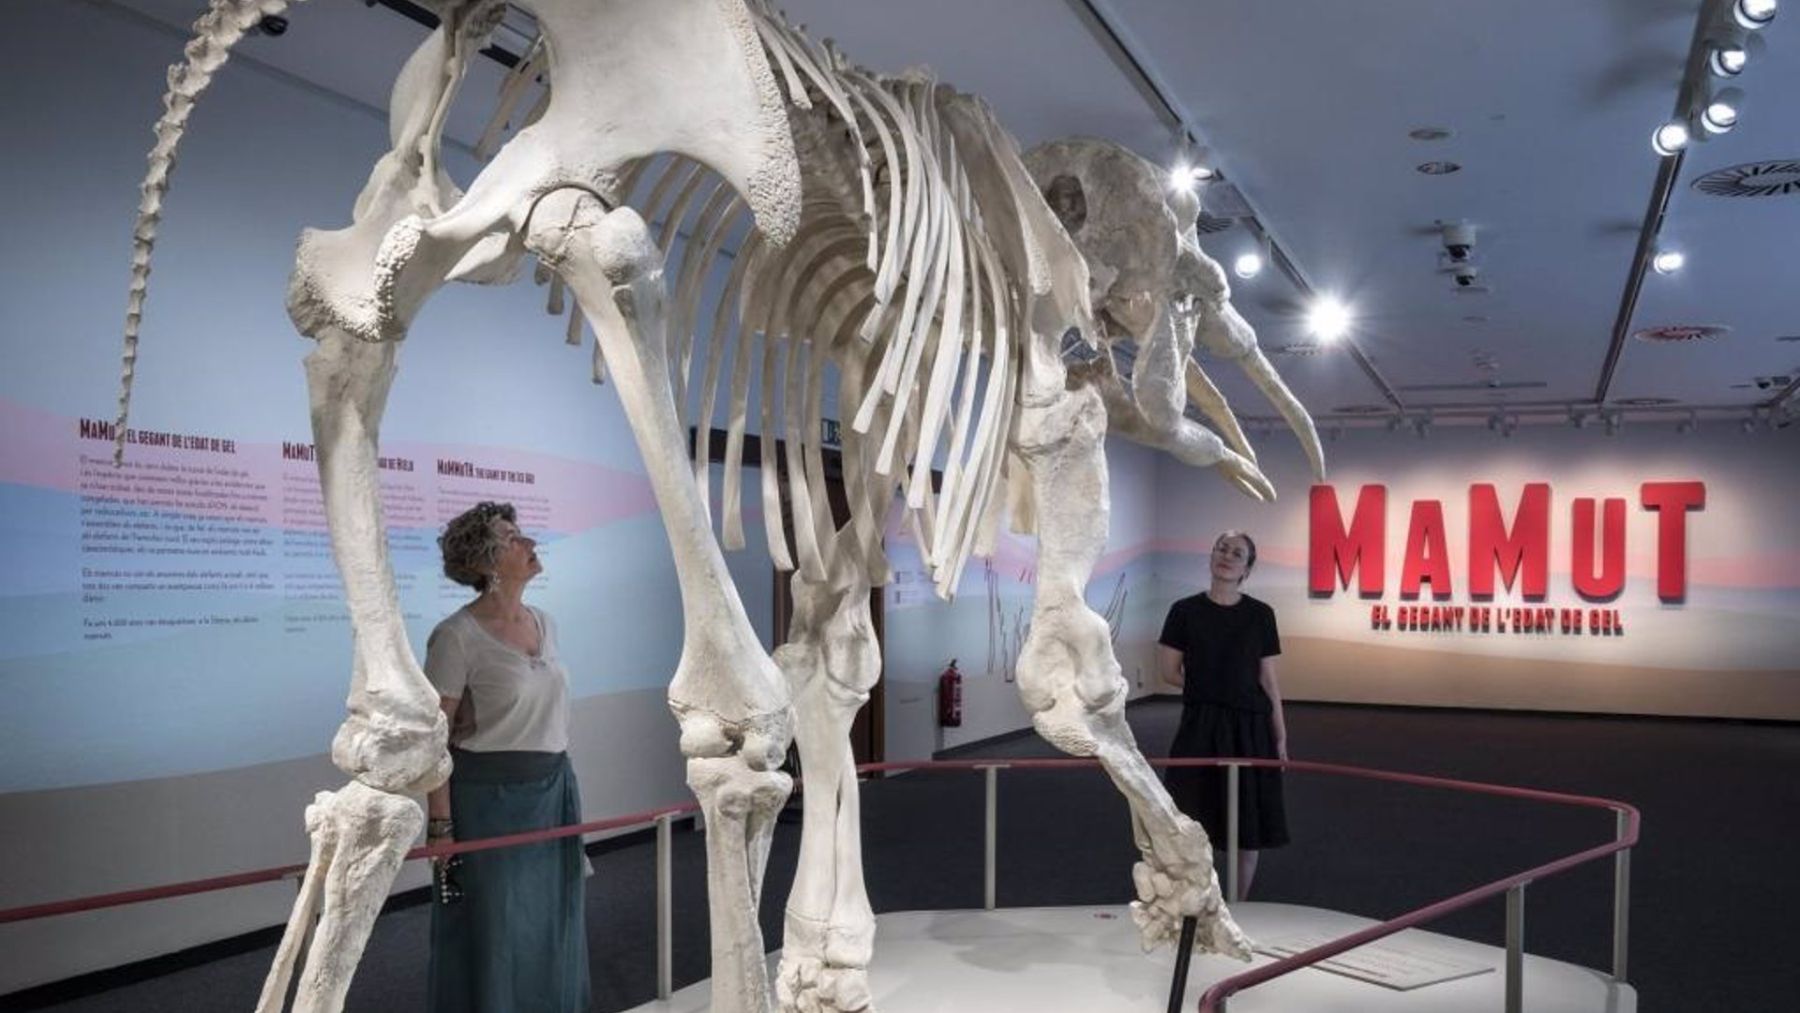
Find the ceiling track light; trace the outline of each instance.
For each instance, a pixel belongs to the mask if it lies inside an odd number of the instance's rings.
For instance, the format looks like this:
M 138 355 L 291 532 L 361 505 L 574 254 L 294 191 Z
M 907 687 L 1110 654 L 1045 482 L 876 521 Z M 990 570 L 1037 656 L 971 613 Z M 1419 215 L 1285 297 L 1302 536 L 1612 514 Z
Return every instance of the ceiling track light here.
M 1760 30 L 1768 25 L 1778 13 L 1778 0 L 1735 0 L 1732 6 L 1732 19 L 1739 26 L 1748 31 Z
M 1664 157 L 1670 157 L 1684 150 L 1691 140 L 1690 132 L 1686 124 L 1678 120 L 1673 120 L 1662 125 L 1653 132 L 1651 144 L 1654 151 Z
M 1169 175 L 1169 184 L 1172 189 L 1191 192 L 1197 189 L 1199 185 L 1214 178 L 1215 171 L 1204 165 L 1178 162 L 1171 169 Z
M 1604 429 L 1607 436 L 1616 436 L 1623 423 L 1623 414 L 1619 410 L 1604 414 Z
M 1336 342 L 1349 331 L 1353 316 L 1349 307 L 1331 295 L 1321 295 L 1316 298 L 1307 312 L 1305 324 L 1308 333 L 1326 343 Z
M 1676 429 L 1677 435 L 1688 435 L 1694 433 L 1697 428 L 1697 412 L 1690 410 L 1687 416 L 1677 423 Z
M 1708 59 L 1708 68 L 1715 77 L 1730 78 L 1741 74 L 1748 62 L 1749 56 L 1748 51 L 1739 43 L 1724 43 L 1712 47 Z
M 1658 274 L 1669 275 L 1680 271 L 1685 266 L 1685 255 L 1679 250 L 1671 248 L 1658 250 L 1652 258 L 1651 266 Z
M 1272 260 L 1272 245 L 1266 233 L 1255 230 L 1259 234 L 1255 246 L 1245 250 L 1237 255 L 1233 262 L 1232 269 L 1237 278 L 1248 280 L 1257 277 Z
M 1706 134 L 1717 135 L 1727 133 L 1735 127 L 1739 119 L 1744 96 L 1742 90 L 1735 87 L 1726 87 L 1707 96 L 1699 114 L 1700 123 Z
M 1202 184 L 1215 178 L 1218 173 L 1211 167 L 1208 150 L 1195 146 L 1191 137 L 1184 131 L 1178 131 L 1175 141 L 1176 152 L 1169 173 L 1168 184 L 1172 190 L 1193 192 Z

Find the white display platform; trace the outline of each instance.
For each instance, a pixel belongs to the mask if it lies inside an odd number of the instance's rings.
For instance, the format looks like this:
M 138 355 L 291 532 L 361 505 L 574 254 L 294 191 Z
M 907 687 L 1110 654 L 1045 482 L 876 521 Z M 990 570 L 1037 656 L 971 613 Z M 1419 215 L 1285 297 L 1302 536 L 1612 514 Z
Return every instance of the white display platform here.
M 1070 1010 L 1086 1013 L 1164 1013 L 1174 958 L 1167 949 L 1146 956 L 1138 946 L 1135 928 L 1123 906 L 889 913 L 879 916 L 871 985 L 878 1013 L 1041 1013 Z M 1491 1013 L 1504 1007 L 1504 949 L 1418 930 L 1408 930 L 1381 942 L 1390 948 L 1493 967 L 1492 971 L 1403 992 L 1309 967 L 1248 990 L 1230 999 L 1230 1013 L 1403 1013 Z M 1636 991 L 1597 971 L 1527 954 L 1524 964 L 1524 1007 L 1534 1013 L 1636 1013 Z M 1375 921 L 1333 911 L 1292 905 L 1246 902 L 1233 907 L 1239 922 L 1255 940 L 1308 934 L 1344 935 Z M 1184 1009 L 1194 1010 L 1204 988 L 1249 966 L 1217 956 L 1195 956 Z M 671 999 L 637 1007 L 638 1013 L 702 1013 L 710 1007 L 710 982 L 701 982 L 677 992 Z

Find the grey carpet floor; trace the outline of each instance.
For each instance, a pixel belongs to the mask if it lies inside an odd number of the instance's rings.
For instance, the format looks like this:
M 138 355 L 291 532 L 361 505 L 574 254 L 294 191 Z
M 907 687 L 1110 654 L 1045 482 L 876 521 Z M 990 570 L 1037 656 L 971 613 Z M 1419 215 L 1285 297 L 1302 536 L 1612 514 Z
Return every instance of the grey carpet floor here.
M 1633 858 L 1631 973 L 1643 1010 L 1785 1012 L 1800 1009 L 1800 938 L 1795 843 L 1800 836 L 1800 728 L 1790 725 L 1425 711 L 1298 704 L 1288 710 L 1294 758 L 1400 770 L 1624 799 L 1643 811 L 1643 839 Z M 1291 775 L 1286 788 L 1294 843 L 1264 856 L 1253 897 L 1387 917 L 1610 838 L 1611 817 L 1595 812 L 1316 775 Z M 1010 772 L 1001 779 L 999 901 L 1005 906 L 1122 903 L 1130 897 L 1131 848 L 1126 807 L 1098 772 Z M 981 902 L 982 786 L 977 774 L 914 773 L 867 784 L 863 811 L 867 885 L 876 911 L 978 907 Z M 605 1013 L 647 1002 L 654 993 L 653 849 L 646 843 L 598 855 L 587 895 L 596 1010 Z M 61 1000 L 53 989 L 0 997 L 0 1008 L 83 1013 L 244 1011 L 252 1008 L 272 951 L 263 947 L 102 992 Z M 1526 944 L 1530 952 L 1602 969 L 1610 963 L 1611 864 L 1602 863 L 1534 884 L 1527 891 Z M 423 1010 L 428 908 L 416 905 L 381 918 L 349 997 L 352 1013 Z M 701 835 L 675 835 L 675 973 L 678 986 L 705 976 L 708 944 Z M 771 946 L 780 945 L 780 906 L 793 874 L 798 824 L 782 824 L 771 856 L 762 921 Z M 1503 936 L 1503 910 L 1497 901 L 1437 922 L 1435 930 L 1498 945 Z M 1131 708 L 1132 723 L 1147 752 L 1165 749 L 1180 709 L 1170 701 L 1147 701 Z M 1033 737 L 991 743 L 976 754 L 993 757 L 1053 755 Z

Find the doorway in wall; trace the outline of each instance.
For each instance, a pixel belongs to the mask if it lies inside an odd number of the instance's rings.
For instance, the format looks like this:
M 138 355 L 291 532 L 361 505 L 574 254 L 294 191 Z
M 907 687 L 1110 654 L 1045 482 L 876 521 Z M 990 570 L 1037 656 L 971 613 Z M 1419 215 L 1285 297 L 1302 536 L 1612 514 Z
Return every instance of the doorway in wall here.
M 850 738 L 854 759 L 857 765 L 885 760 L 885 696 L 886 672 L 852 722 Z M 833 447 L 824 447 L 821 451 L 827 498 L 835 525 L 840 526 L 851 519 L 843 481 L 841 453 Z M 792 611 L 791 574 L 771 568 L 774 642 L 765 646 L 771 648 L 785 641 Z M 786 474 L 785 441 L 778 440 L 775 451 L 779 489 L 785 530 L 792 531 L 789 490 Z M 871 588 L 869 604 L 872 624 L 885 667 L 884 588 Z M 760 437 L 746 433 L 743 446 L 743 468 L 760 470 L 761 460 Z M 711 462 L 723 464 L 726 445 L 725 430 L 714 429 L 709 440 Z M 746 484 L 761 479 L 746 476 Z

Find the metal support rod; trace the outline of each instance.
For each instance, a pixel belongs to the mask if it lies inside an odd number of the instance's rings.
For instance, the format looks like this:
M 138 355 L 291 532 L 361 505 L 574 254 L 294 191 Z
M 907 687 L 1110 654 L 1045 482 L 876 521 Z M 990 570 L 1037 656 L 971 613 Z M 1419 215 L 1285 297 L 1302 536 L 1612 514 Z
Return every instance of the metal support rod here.
M 1631 849 L 1627 848 L 1615 853 L 1613 931 L 1613 977 L 1616 982 L 1622 983 L 1627 982 L 1630 885 L 1630 859 Z M 1624 810 L 1617 813 L 1617 835 L 1622 838 L 1627 831 L 1628 817 Z
M 993 911 L 997 906 L 997 784 L 998 766 L 989 766 L 984 768 L 985 782 L 984 908 Z
M 1183 918 L 1179 941 L 1176 951 L 1176 959 L 1167 1008 L 1167 1013 L 1179 1013 L 1186 990 L 1193 951 L 1194 938 L 1197 932 L 1197 917 L 1190 916 Z
M 1227 894 L 1230 904 L 1241 901 L 1239 875 L 1239 804 L 1240 768 L 1237 763 L 1227 764 L 1227 818 L 1226 825 L 1227 847 Z
M 672 941 L 673 937 L 672 910 L 672 817 L 667 813 L 656 818 L 656 907 L 657 957 L 657 997 L 665 1001 L 672 996 L 673 982 Z
M 1508 1013 L 1523 1013 L 1523 945 L 1525 884 L 1521 883 L 1509 889 L 1506 895 L 1506 926 L 1505 991 L 1504 1010 Z

